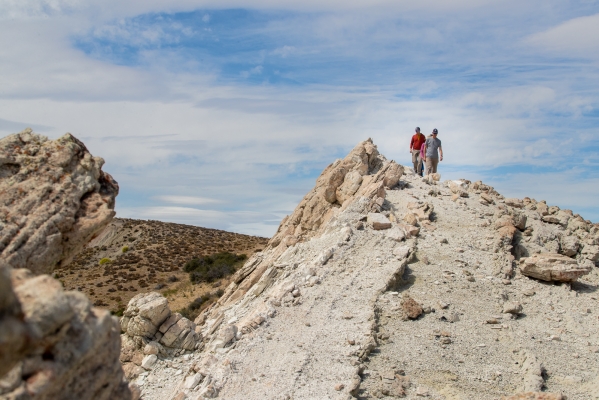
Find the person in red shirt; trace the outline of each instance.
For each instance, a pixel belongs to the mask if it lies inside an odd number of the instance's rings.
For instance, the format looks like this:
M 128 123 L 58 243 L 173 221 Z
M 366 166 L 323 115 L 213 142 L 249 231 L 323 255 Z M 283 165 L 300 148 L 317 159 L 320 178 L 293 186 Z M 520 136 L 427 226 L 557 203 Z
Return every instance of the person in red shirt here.
M 410 144 L 410 152 L 412 155 L 412 160 L 414 168 L 415 173 L 419 175 L 422 168 L 422 160 L 420 152 L 422 146 L 426 140 L 426 136 L 420 133 L 420 128 L 416 126 L 415 130 L 416 134 L 412 136 Z

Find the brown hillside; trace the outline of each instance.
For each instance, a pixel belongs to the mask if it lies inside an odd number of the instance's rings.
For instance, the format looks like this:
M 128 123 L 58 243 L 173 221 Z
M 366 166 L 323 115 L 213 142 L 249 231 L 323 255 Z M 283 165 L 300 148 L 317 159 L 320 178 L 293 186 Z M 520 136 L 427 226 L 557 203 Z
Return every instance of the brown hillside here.
M 205 284 L 194 285 L 190 283 L 188 275 L 182 269 L 185 263 L 195 257 L 210 255 L 221 252 L 250 255 L 266 246 L 268 239 L 219 230 L 166 222 L 115 218 L 68 266 L 55 269 L 55 275 L 63 284 L 66 290 L 77 290 L 86 294 L 96 306 L 106 307 L 118 314 L 132 297 L 141 292 L 159 291 L 168 297 L 172 308 L 177 309 L 185 307 L 195 298 L 203 294 L 213 292 L 215 287 L 224 287 L 227 282 L 216 282 L 211 285 Z

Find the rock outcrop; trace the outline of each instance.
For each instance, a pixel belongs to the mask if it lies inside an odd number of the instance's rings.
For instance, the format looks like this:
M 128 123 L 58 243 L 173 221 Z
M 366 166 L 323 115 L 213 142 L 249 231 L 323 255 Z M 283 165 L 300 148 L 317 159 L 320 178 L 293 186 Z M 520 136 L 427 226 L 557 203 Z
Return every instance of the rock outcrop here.
M 402 166 L 381 156 L 370 138 L 369 139 L 360 143 L 342 160 L 337 160 L 326 168 L 318 178 L 315 186 L 302 200 L 291 215 L 284 218 L 279 227 L 277 232 L 270 241 L 264 252 L 255 255 L 235 274 L 232 284 L 228 287 L 218 305 L 231 304 L 246 294 L 266 273 L 276 259 L 288 248 L 322 234 L 332 219 L 355 204 L 356 199 L 360 199 L 360 210 L 365 213 L 382 211 L 387 188 L 396 186 L 404 170 Z M 201 323 L 209 316 L 206 314 L 196 322 Z
M 111 176 L 101 170 L 104 160 L 89 153 L 84 144 L 68 133 L 57 140 L 52 141 L 29 130 L 0 139 L 0 223 L 2 228 L 0 232 L 0 260 L 12 268 L 26 268 L 37 274 L 51 272 L 54 266 L 68 264 L 76 252 L 106 226 L 115 215 L 114 207 L 118 186 Z
M 196 324 L 178 313 L 172 313 L 168 305 L 167 299 L 158 293 L 152 292 L 147 294 L 141 293 L 131 299 L 120 321 L 122 332 L 122 349 L 120 358 L 128 378 L 132 378 L 138 375 L 145 369 L 150 369 L 157 360 L 158 355 L 165 357 L 170 357 L 181 354 L 186 351 L 194 351 L 202 346 L 202 336 L 196 330 Z
M 27 130 L 0 140 L 0 397 L 8 399 L 71 399 L 75 398 L 114 399 L 131 399 L 131 393 L 119 362 L 120 343 L 118 322 L 107 311 L 91 307 L 89 300 L 80 292 L 65 292 L 60 282 L 42 273 L 51 271 L 57 265 L 65 264 L 98 232 L 112 219 L 115 198 L 119 188 L 110 176 L 101 171 L 102 159 L 92 157 L 81 142 L 69 134 L 52 142 Z
M 464 180 L 439 183 L 439 175 L 423 179 L 407 169 L 404 176 L 398 173 L 402 168 L 378 154 L 371 141 L 360 143 L 346 158 L 329 165 L 293 213 L 283 220 L 276 235 L 262 253 L 255 254 L 233 277 L 233 282 L 220 300 L 195 319 L 205 345 L 202 350 L 172 358 L 156 357 L 160 350 L 156 337 L 145 346 L 137 380 L 148 398 L 306 399 L 323 398 L 500 398 L 521 392 L 511 398 L 561 398 L 560 391 L 570 398 L 592 398 L 599 376 L 587 366 L 597 361 L 599 347 L 594 343 L 597 332 L 595 308 L 599 273 L 593 266 L 599 226 L 569 212 L 533 199 L 506 199 L 487 184 Z M 524 275 L 518 267 L 530 258 L 549 253 L 569 259 L 563 263 L 589 268 L 591 272 L 568 284 L 548 284 Z
M 531 257 L 521 259 L 520 271 L 524 275 L 539 279 L 546 281 L 571 282 L 575 281 L 580 277 L 589 273 L 591 270 L 591 265 L 580 265 L 576 260 L 566 256 L 558 254 L 545 253 L 536 254 Z
M 119 361 L 120 342 L 118 325 L 108 311 L 91 307 L 88 299 L 80 292 L 64 292 L 60 283 L 47 275 L 34 276 L 28 269 L 17 269 L 12 271 L 12 281 L 16 300 L 21 309 L 22 323 L 7 324 L 2 320 L 2 332 L 9 328 L 18 357 L 13 358 L 11 370 L 0 379 L 0 397 L 11 399 L 81 399 L 85 398 L 104 399 L 129 399 L 131 395 Z M 14 343 L 15 333 L 19 333 L 18 342 Z M 2 348 L 7 349 L 4 342 Z

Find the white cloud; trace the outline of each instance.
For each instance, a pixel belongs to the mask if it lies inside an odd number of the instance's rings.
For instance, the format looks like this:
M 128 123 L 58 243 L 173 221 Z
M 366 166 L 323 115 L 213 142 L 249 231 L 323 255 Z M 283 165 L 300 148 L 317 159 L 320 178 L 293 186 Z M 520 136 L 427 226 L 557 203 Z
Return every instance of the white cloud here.
M 106 158 L 105 170 L 113 174 L 122 187 L 116 208 L 119 216 L 159 219 L 271 236 L 283 215 L 290 212 L 313 184 L 317 173 L 336 157 L 341 157 L 358 142 L 372 136 L 383 155 L 407 165 L 411 164 L 407 149 L 414 126 L 420 126 L 425 134 L 438 127 L 446 158 L 440 169 L 445 178 L 466 165 L 462 178 L 479 175 L 490 168 L 522 163 L 528 167 L 551 167 L 573 161 L 582 141 L 590 145 L 596 142 L 596 128 L 574 124 L 597 104 L 598 98 L 587 75 L 575 75 L 585 90 L 571 88 L 571 76 L 535 70 L 525 77 L 511 71 L 520 67 L 502 46 L 496 46 L 496 54 L 470 53 L 469 41 L 451 36 L 453 26 L 437 26 L 414 17 L 398 22 L 391 18 L 399 9 L 422 12 L 419 16 L 442 15 L 468 9 L 473 20 L 484 2 L 468 1 L 453 3 L 455 10 L 447 10 L 449 2 L 343 2 L 343 13 L 332 12 L 341 2 L 289 2 L 276 8 L 332 11 L 315 17 L 312 26 L 302 26 L 301 21 L 274 22 L 263 29 L 274 35 L 288 28 L 300 44 L 279 46 L 270 54 L 301 61 L 300 69 L 325 68 L 339 60 L 326 55 L 337 50 L 348 60 L 368 60 L 367 78 L 382 72 L 375 65 L 392 53 L 416 57 L 422 68 L 429 66 L 428 54 L 420 45 L 451 49 L 439 65 L 426 76 L 415 74 L 402 63 L 383 70 L 382 84 L 369 84 L 349 75 L 347 85 L 319 84 L 290 86 L 233 84 L 219 79 L 218 71 L 193 72 L 198 68 L 181 68 L 187 72 L 173 72 L 172 66 L 195 66 L 196 60 L 160 48 L 143 52 L 143 67 L 116 65 L 93 59 L 72 47 L 72 38 L 91 31 L 99 38 L 129 42 L 139 46 L 177 39 L 157 27 L 133 26 L 125 17 L 145 12 L 188 10 L 203 7 L 248 6 L 242 2 L 213 3 L 179 0 L 167 3 L 150 0 L 142 2 L 61 2 L 44 13 L 39 6 L 23 6 L 28 2 L 12 2 L 13 10 L 0 9 L 0 15 L 20 15 L 21 20 L 1 22 L 0 33 L 0 132 L 11 133 L 31 125 L 54 138 L 68 131 L 83 139 L 92 153 Z M 544 186 L 532 186 L 536 175 L 514 174 L 502 188 L 517 196 L 542 194 L 548 200 L 589 207 L 594 181 L 566 185 L 574 176 L 552 173 L 539 180 Z M 244 77 L 269 75 L 265 62 L 245 71 Z M 181 207 L 145 207 L 148 197 Z M 564 186 L 586 194 L 579 200 L 565 196 Z M 186 36 L 192 33 L 187 26 L 174 24 L 171 28 Z M 471 83 L 468 77 L 490 72 L 489 79 Z M 274 1 L 252 3 L 255 8 L 270 8 Z M 597 160 L 586 154 L 583 161 L 595 169 Z M 491 37 L 484 45 L 495 46 L 500 40 Z M 499 186 L 504 184 L 498 176 L 490 176 Z M 380 51 L 369 52 L 372 45 L 380 46 Z M 312 55 L 320 64 L 310 65 Z M 459 17 L 451 24 L 460 25 Z
M 168 203 L 178 204 L 195 205 L 201 205 L 215 203 L 220 203 L 221 201 L 217 199 L 206 198 L 202 197 L 187 196 L 167 195 L 162 195 L 160 196 L 155 196 L 155 199 Z
M 260 65 L 246 71 L 242 71 L 240 74 L 243 78 L 247 78 L 253 75 L 258 75 L 262 74 L 263 70 L 263 66 Z
M 541 50 L 561 54 L 566 56 L 595 59 L 599 58 L 599 53 L 597 44 L 599 43 L 599 13 L 595 15 L 580 17 L 569 20 L 545 31 L 534 34 L 525 40 L 525 43 L 535 47 Z

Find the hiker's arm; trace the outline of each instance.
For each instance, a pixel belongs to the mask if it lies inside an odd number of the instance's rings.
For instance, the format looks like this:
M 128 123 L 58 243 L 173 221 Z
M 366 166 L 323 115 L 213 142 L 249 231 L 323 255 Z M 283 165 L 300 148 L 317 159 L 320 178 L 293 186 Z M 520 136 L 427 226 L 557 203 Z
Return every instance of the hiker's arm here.
M 426 155 L 427 147 L 425 142 L 424 146 L 423 155 L 423 161 L 426 162 Z
M 443 152 L 442 147 L 439 147 L 440 157 L 440 161 L 444 160 L 443 159 Z
M 412 153 L 413 148 L 414 138 L 412 137 L 410 144 L 410 153 Z

